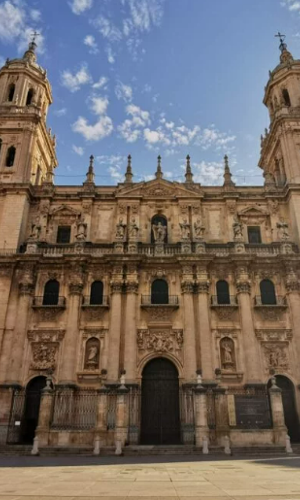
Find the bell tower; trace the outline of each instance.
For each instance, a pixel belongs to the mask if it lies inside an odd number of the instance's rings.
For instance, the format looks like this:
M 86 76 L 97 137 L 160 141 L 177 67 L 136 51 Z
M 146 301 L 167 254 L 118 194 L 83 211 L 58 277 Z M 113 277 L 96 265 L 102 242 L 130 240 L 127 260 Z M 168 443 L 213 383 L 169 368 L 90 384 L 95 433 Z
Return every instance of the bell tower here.
M 34 187 L 42 184 L 44 180 L 52 179 L 54 169 L 57 165 L 57 161 L 55 149 L 55 138 L 47 128 L 46 121 L 49 106 L 52 102 L 52 94 L 46 71 L 37 64 L 35 34 L 29 45 L 28 49 L 20 59 L 7 60 L 4 66 L 0 69 L 0 248 L 17 249 L 24 234 L 29 208 L 30 193 L 34 192 Z

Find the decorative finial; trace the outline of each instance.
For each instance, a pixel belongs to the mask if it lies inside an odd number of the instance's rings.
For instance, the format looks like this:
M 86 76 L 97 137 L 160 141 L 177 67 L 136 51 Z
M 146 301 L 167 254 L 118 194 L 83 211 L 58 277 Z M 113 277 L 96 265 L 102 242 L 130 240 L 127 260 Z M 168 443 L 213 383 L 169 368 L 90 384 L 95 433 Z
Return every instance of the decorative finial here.
M 156 179 L 160 179 L 164 176 L 163 175 L 161 167 L 161 158 L 160 154 L 157 158 L 157 170 L 155 174 Z
M 190 157 L 191 156 L 187 155 L 186 160 L 186 171 L 185 175 L 186 181 L 184 182 L 189 183 L 193 183 L 193 176 L 190 163 Z
M 131 155 L 128 155 L 128 159 L 127 168 L 125 176 L 125 183 L 131 183 L 132 181 L 133 173 L 132 175 L 131 159 Z
M 229 162 L 228 156 L 226 154 L 224 157 L 224 182 L 223 186 L 226 187 L 234 187 L 235 185 L 235 184 L 232 180 L 232 175 L 230 171 Z
M 37 37 L 41 35 L 35 31 L 31 36 L 31 40 L 29 44 L 28 50 L 27 50 L 22 58 L 31 63 L 34 63 L 36 60 L 36 56 L 35 51 L 37 47 L 36 40 Z
M 280 61 L 283 64 L 287 62 L 293 61 L 293 59 L 292 55 L 287 49 L 287 44 L 285 43 L 286 35 L 282 34 L 279 32 L 274 36 L 278 38 L 279 38 L 280 42 L 279 48 L 281 52 Z
M 86 175 L 86 180 L 84 183 L 84 185 L 90 185 L 94 184 L 94 180 L 95 176 L 94 171 L 94 157 L 92 154 L 90 157 L 90 161 L 88 171 Z

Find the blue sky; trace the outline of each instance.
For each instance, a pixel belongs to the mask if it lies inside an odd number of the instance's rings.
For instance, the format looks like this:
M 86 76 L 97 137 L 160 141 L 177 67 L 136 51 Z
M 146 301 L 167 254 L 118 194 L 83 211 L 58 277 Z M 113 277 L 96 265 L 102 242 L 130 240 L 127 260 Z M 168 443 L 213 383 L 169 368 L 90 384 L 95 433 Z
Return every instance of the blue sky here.
M 275 67 L 279 60 L 278 40 L 273 37 L 279 29 L 287 35 L 288 46 L 295 58 L 300 58 L 300 3 L 296 0 L 50 0 L 0 0 L 0 62 L 23 53 L 30 34 L 34 28 L 40 33 L 38 61 L 47 71 L 53 90 L 54 101 L 47 122 L 57 136 L 57 151 L 59 163 L 56 173 L 56 184 L 81 184 L 84 180 L 90 154 L 95 155 L 96 184 L 114 184 L 122 181 L 126 166 L 126 156 L 131 153 L 135 181 L 148 180 L 155 172 L 157 155 L 161 153 L 163 170 L 166 178 L 172 180 L 183 180 L 185 156 L 190 153 L 195 181 L 208 185 L 222 184 L 223 155 L 228 153 L 236 184 L 262 184 L 261 170 L 257 168 L 260 148 L 260 135 L 268 124 L 268 114 L 262 103 L 263 91 L 268 78 L 268 70 Z

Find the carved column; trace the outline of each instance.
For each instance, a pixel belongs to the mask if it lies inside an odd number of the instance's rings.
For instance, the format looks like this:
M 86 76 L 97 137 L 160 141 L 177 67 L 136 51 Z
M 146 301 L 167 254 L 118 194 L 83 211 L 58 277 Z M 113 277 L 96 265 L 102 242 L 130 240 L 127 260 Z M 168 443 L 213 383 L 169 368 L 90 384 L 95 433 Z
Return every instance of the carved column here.
M 300 359 L 300 286 L 296 270 L 293 266 L 287 266 L 286 273 L 286 278 L 285 285 L 287 293 L 287 299 L 290 310 L 293 329 L 293 340 L 295 344 L 297 355 L 297 359 Z M 300 367 L 297 365 L 298 376 L 300 376 Z
M 53 400 L 54 393 L 48 382 L 47 386 L 43 389 L 41 399 L 39 413 L 38 426 L 36 432 L 36 436 L 38 436 L 39 442 L 39 446 L 49 446 L 49 440 L 50 426 L 52 414 Z
M 125 327 L 125 338 L 124 361 L 124 367 L 126 371 L 126 378 L 128 382 L 134 382 L 136 378 L 137 340 L 136 315 L 138 284 L 137 268 L 131 268 L 130 265 L 128 271 L 131 273 L 127 275 L 126 292 L 126 304 Z
M 128 418 L 129 414 L 128 409 L 128 403 L 129 389 L 121 386 L 118 390 L 117 393 L 116 417 L 115 430 L 115 442 L 120 441 L 123 447 L 127 441 L 128 437 L 128 423 L 129 425 Z
M 76 366 L 77 362 L 76 355 L 78 342 L 79 318 L 81 303 L 81 299 L 83 287 L 83 283 L 79 280 L 69 284 L 68 316 L 65 336 L 64 340 L 63 359 L 60 374 L 60 378 L 59 385 L 76 385 Z
M 251 298 L 251 285 L 247 267 L 238 267 L 236 275 L 236 284 L 241 321 L 242 331 L 242 336 L 244 347 L 246 370 L 246 379 L 247 383 L 261 383 L 262 380 L 260 360 L 258 347 L 253 320 Z
M 193 286 L 193 281 L 186 281 L 183 276 L 183 280 L 181 286 L 183 297 L 184 326 L 184 366 L 185 382 L 194 382 L 196 377 L 197 365 L 196 339 L 195 332 L 195 320 Z
M 108 362 L 108 382 L 115 382 L 119 380 L 120 358 L 120 341 L 121 333 L 122 313 L 121 309 L 122 305 L 122 297 L 123 281 L 122 268 L 115 268 L 114 270 L 113 279 L 111 283 L 111 309 L 109 333 Z
M 15 322 L 13 342 L 11 353 L 11 358 L 10 367 L 7 375 L 9 384 L 22 384 L 22 379 L 21 381 L 24 353 L 24 348 L 26 339 L 28 318 L 31 305 L 34 288 L 34 282 L 33 267 L 32 267 L 22 269 L 17 273 L 19 282 L 19 290 L 18 304 Z
M 209 282 L 207 272 L 205 268 L 199 268 L 197 270 L 197 282 L 196 286 L 198 305 L 198 324 L 200 336 L 201 364 L 202 376 L 205 381 L 210 381 L 214 380 L 214 371 L 212 355 L 212 338 L 210 322 L 209 289 Z
M 205 388 L 201 386 L 197 386 L 194 390 L 195 406 L 195 428 L 196 446 L 200 447 L 203 443 L 203 437 L 209 437 L 209 432 L 207 416 L 207 392 Z
M 286 436 L 287 432 L 287 429 L 285 425 L 284 412 L 282 400 L 282 392 L 280 388 L 276 386 L 276 381 L 275 376 L 272 380 L 272 385 L 269 390 L 270 400 L 272 415 L 273 427 L 274 439 L 274 443 L 277 444 L 285 445 Z

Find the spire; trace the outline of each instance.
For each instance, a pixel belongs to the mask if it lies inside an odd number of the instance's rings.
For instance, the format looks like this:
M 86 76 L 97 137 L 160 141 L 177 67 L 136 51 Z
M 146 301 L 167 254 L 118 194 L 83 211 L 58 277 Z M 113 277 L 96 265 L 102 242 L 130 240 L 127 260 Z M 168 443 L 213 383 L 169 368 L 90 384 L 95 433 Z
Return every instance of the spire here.
M 186 171 L 185 175 L 186 183 L 193 183 L 193 176 L 191 167 L 190 162 L 190 157 L 191 156 L 187 155 L 186 160 Z
M 279 38 L 280 42 L 279 48 L 281 53 L 280 57 L 280 61 L 282 64 L 293 61 L 294 60 L 292 55 L 287 49 L 287 45 L 285 42 L 285 38 L 287 37 L 279 32 L 274 36 L 278 38 Z
M 226 187 L 234 187 L 235 185 L 235 184 L 232 180 L 232 175 L 230 171 L 228 156 L 226 155 L 225 154 L 224 161 L 224 182 L 223 186 Z
M 164 176 L 163 175 L 161 167 L 161 158 L 160 154 L 157 158 L 157 170 L 155 174 L 156 179 L 160 179 Z
M 92 154 L 90 157 L 90 161 L 88 171 L 86 175 L 86 181 L 84 182 L 84 186 L 89 186 L 94 185 L 94 180 L 95 176 L 94 171 L 94 157 Z
M 125 177 L 125 183 L 132 183 L 132 176 L 133 178 L 131 163 L 131 155 L 128 155 L 128 160 L 126 172 Z
M 31 63 L 37 62 L 36 61 L 37 57 L 35 52 L 37 47 L 37 45 L 35 42 L 35 41 L 38 35 L 39 37 L 39 33 L 35 32 L 32 34 L 32 38 L 29 44 L 28 50 L 24 53 L 23 59 Z

